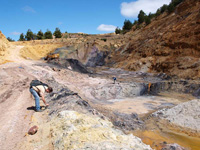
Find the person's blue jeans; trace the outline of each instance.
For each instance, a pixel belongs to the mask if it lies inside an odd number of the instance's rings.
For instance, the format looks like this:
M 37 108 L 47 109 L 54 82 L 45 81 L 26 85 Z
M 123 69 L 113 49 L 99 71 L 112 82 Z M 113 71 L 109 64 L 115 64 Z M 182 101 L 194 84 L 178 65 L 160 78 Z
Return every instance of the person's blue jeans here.
M 40 110 L 40 98 L 37 92 L 32 88 L 30 88 L 30 91 L 33 96 L 34 96 L 35 102 L 36 111 Z

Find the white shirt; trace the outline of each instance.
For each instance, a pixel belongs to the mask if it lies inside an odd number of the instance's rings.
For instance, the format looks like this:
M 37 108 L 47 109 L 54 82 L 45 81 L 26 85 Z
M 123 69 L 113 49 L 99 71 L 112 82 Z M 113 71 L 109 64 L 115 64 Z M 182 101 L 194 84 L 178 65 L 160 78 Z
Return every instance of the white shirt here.
M 47 86 L 39 85 L 37 86 L 32 86 L 32 88 L 40 95 L 38 96 L 42 96 L 43 95 L 44 97 L 45 90 L 49 88 Z

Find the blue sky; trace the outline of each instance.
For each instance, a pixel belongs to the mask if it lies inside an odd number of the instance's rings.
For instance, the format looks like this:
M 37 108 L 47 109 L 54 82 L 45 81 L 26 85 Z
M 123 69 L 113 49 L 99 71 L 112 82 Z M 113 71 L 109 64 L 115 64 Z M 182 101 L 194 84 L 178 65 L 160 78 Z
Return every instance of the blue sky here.
M 74 1 L 68 0 L 1 0 L 0 7 L 0 29 L 6 37 L 10 37 L 18 41 L 20 33 L 26 33 L 29 28 L 36 34 L 40 29 L 44 32 L 48 29 L 54 32 L 56 27 L 60 28 L 61 32 L 66 32 L 74 33 L 81 32 L 91 34 L 95 34 L 113 32 L 116 27 L 122 27 L 125 19 L 128 19 L 133 22 L 137 17 L 139 10 L 144 10 L 147 14 L 150 12 L 155 12 L 158 8 L 164 4 L 169 4 L 170 0 L 72 0 Z

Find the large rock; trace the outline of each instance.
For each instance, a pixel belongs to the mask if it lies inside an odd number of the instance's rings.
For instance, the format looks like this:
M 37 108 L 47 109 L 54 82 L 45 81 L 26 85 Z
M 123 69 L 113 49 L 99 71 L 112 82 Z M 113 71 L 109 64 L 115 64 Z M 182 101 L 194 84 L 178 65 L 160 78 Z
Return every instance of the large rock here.
M 32 127 L 31 127 L 28 132 L 29 135 L 33 135 L 38 131 L 38 127 L 36 125 Z

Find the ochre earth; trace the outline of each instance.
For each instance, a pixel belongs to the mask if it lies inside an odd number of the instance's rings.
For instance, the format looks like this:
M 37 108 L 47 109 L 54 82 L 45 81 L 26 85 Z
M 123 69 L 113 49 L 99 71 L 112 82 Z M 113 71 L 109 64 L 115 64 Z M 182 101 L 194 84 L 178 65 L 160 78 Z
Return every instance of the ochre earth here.
M 175 12 L 170 14 L 166 13 L 163 14 L 154 19 L 148 26 L 138 29 L 134 26 L 131 32 L 127 33 L 128 38 L 129 36 L 129 41 L 123 46 L 121 51 L 114 51 L 111 61 L 116 60 L 115 67 L 123 68 L 129 70 L 137 71 L 160 72 L 164 72 L 171 75 L 175 75 L 184 78 L 199 78 L 200 76 L 200 16 L 200 2 L 196 0 L 185 0 L 184 2 L 177 6 Z

